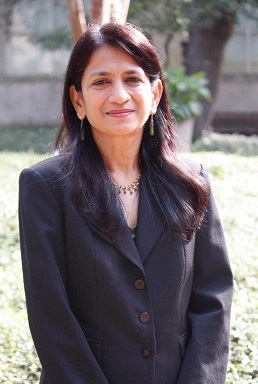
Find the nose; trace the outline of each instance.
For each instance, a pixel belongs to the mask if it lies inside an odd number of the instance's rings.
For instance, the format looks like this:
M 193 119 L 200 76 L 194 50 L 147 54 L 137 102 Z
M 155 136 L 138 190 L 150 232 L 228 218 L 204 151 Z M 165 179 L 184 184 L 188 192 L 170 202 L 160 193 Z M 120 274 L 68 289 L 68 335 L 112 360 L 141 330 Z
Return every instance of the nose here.
M 112 85 L 111 92 L 109 97 L 109 101 L 110 103 L 123 104 L 131 99 L 131 97 L 126 88 L 126 85 L 121 81 L 116 81 L 118 82 L 114 82 L 113 87 Z

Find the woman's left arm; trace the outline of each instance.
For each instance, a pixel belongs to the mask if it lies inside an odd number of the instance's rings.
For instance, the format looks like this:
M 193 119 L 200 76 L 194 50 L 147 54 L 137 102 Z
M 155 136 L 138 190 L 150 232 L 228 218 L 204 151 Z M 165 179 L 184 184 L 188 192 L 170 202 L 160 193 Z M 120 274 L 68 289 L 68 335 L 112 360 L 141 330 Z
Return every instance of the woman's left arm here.
M 230 326 L 230 312 L 232 299 L 233 285 L 233 280 L 229 261 L 227 253 L 224 235 L 218 212 L 214 200 L 212 193 L 203 225 L 196 235 L 193 283 L 190 301 L 188 309 L 188 317 L 191 330 L 191 336 L 184 357 L 181 370 L 176 384 L 224 384 L 225 380 L 228 357 Z

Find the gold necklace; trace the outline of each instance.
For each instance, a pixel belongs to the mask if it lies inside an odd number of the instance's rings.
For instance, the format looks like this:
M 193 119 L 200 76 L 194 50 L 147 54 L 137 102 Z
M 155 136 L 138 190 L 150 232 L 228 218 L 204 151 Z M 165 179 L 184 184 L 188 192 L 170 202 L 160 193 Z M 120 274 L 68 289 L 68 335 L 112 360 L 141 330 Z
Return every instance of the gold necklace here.
M 119 194 L 123 192 L 125 195 L 129 190 L 130 194 L 133 194 L 133 192 L 137 192 L 138 190 L 139 185 L 139 181 L 141 177 L 141 175 L 139 175 L 132 183 L 126 186 L 125 185 L 121 185 L 117 184 L 113 179 L 112 182 L 116 189 L 118 190 Z

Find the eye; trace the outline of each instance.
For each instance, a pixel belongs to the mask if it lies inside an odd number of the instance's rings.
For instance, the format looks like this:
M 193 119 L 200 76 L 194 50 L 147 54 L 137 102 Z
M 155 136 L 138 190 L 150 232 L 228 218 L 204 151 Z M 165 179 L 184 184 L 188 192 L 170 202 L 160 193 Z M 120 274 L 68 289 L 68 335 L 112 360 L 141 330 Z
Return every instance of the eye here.
M 104 85 L 108 83 L 108 80 L 104 79 L 100 79 L 95 81 L 94 81 L 92 85 L 95 86 L 100 86 Z
M 137 77 L 128 77 L 126 81 L 128 82 L 135 83 L 141 82 L 141 79 Z

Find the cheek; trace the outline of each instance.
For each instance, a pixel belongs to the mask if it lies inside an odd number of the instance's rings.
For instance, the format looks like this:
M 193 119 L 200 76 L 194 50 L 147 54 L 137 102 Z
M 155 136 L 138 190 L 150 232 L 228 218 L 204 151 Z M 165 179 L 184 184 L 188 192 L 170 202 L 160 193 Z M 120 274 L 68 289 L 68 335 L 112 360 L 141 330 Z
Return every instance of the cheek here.
M 141 104 L 143 108 L 141 109 L 145 110 L 146 113 L 150 113 L 150 111 L 152 107 L 153 102 L 153 98 L 152 93 L 148 92 L 146 92 L 142 94 L 140 100 L 140 106 Z
M 86 100 L 88 101 L 86 102 L 84 102 L 84 107 L 86 116 L 90 117 L 92 118 L 97 117 L 98 113 L 100 112 L 101 108 L 100 103 L 99 105 L 98 100 L 90 95 L 88 95 Z

